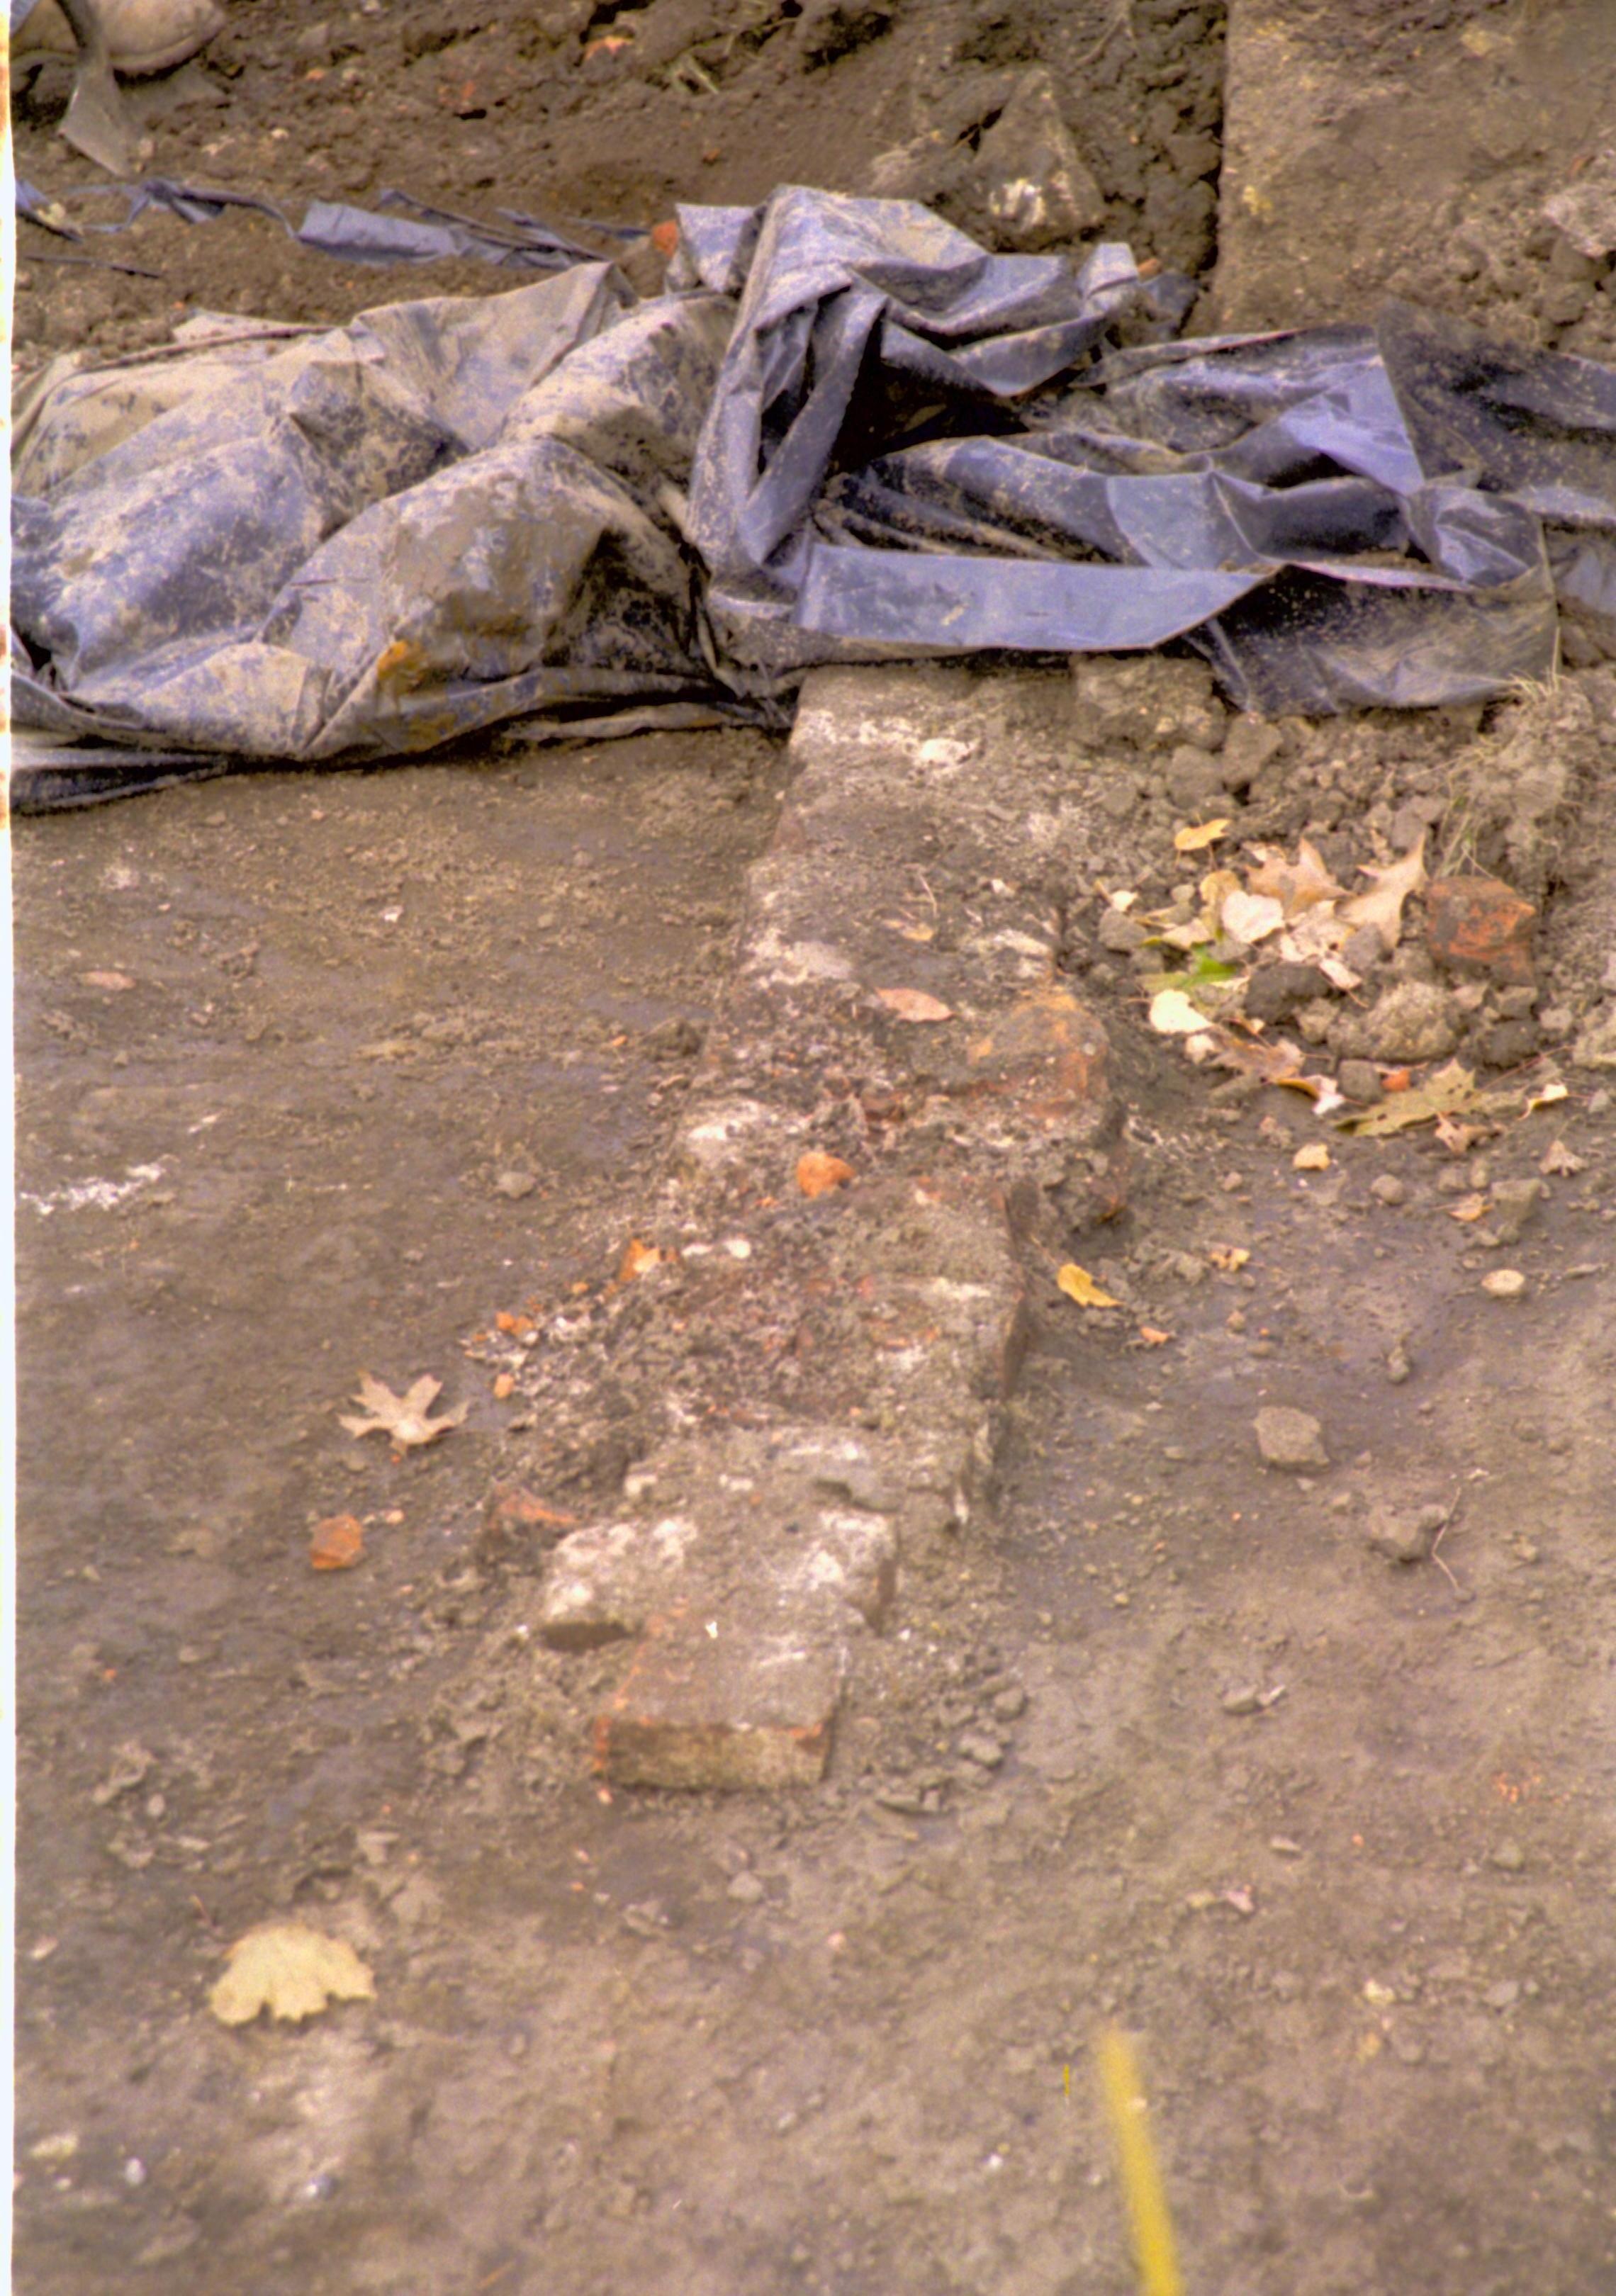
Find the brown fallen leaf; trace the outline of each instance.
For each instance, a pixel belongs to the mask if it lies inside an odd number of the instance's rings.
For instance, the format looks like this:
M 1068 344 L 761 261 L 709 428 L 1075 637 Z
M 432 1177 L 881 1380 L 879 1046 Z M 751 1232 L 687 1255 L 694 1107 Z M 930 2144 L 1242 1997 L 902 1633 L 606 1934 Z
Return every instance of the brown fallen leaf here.
M 1325 1171 L 1330 1169 L 1331 1159 L 1327 1146 L 1322 1142 L 1314 1142 L 1306 1144 L 1296 1152 L 1292 1159 L 1293 1168 L 1301 1171 Z
M 1212 1267 L 1219 1272 L 1228 1274 L 1236 1273 L 1247 1264 L 1251 1258 L 1250 1250 L 1242 1247 L 1222 1246 L 1208 1247 L 1206 1256 Z
M 1344 900 L 1338 913 L 1341 920 L 1354 931 L 1366 924 L 1374 924 L 1388 949 L 1397 947 L 1401 935 L 1403 901 L 1426 885 L 1427 874 L 1424 865 L 1425 836 L 1423 832 L 1415 846 L 1387 867 L 1361 865 L 1361 873 L 1374 880 L 1373 890 Z
M 363 1528 L 352 1514 L 342 1514 L 322 1520 L 316 1525 L 310 1539 L 309 1554 L 310 1564 L 316 1571 L 352 1569 L 364 1555 Z
M 1481 1218 L 1489 1208 L 1489 1200 L 1482 1193 L 1471 1193 L 1448 1208 L 1448 1216 L 1456 1221 L 1464 1224 L 1472 1224 Z
M 1587 1168 L 1587 1160 L 1571 1152 L 1563 1141 L 1554 1141 L 1539 1160 L 1538 1171 L 1546 1176 L 1574 1176 Z
M 856 1177 L 853 1168 L 839 1157 L 822 1152 L 808 1152 L 800 1158 L 795 1169 L 796 1185 L 807 1198 L 815 1199 L 850 1185 Z
M 1435 1126 L 1436 1138 L 1454 1155 L 1465 1155 L 1485 1136 L 1486 1128 L 1479 1125 L 1461 1124 L 1447 1114 L 1438 1116 Z
M 1282 848 L 1258 844 L 1250 849 L 1259 865 L 1247 872 L 1247 889 L 1250 893 L 1278 899 L 1288 920 L 1317 903 L 1342 898 L 1348 890 L 1336 882 L 1313 844 L 1305 837 L 1300 840 L 1296 861 L 1292 861 Z
M 924 991 L 908 988 L 879 988 L 875 993 L 879 1000 L 900 1020 L 915 1023 L 931 1023 L 946 1021 L 953 1018 L 952 1008 Z
M 495 1327 L 500 1332 L 518 1337 L 523 1337 L 533 1332 L 536 1327 L 532 1317 L 525 1314 L 500 1311 L 495 1316 Z
M 1074 1263 L 1067 1263 L 1061 1267 L 1056 1277 L 1058 1289 L 1079 1306 L 1096 1308 L 1118 1308 L 1121 1303 L 1102 1289 L 1087 1271 Z
M 441 1382 L 430 1376 L 422 1376 L 400 1397 L 366 1373 L 362 1373 L 355 1399 L 364 1406 L 366 1416 L 342 1415 L 339 1423 L 357 1438 L 376 1431 L 388 1434 L 400 1448 L 424 1446 L 463 1423 L 470 1406 L 466 1402 L 435 1418 L 429 1417 L 430 1406 L 441 1390 Z
M 226 1970 L 209 1992 L 209 2005 L 215 2017 L 230 2027 L 250 2023 L 266 2008 L 273 2019 L 296 2022 L 324 2012 L 331 2000 L 374 1999 L 373 1975 L 347 1942 L 328 1937 L 296 1922 L 267 1925 L 247 1933 L 228 1949 Z
M 1137 1335 L 1139 1341 L 1146 1347 L 1154 1348 L 1170 1343 L 1175 1334 L 1147 1324 L 1143 1324 L 1139 1327 Z
M 638 1279 L 662 1263 L 664 1254 L 660 1249 L 636 1237 L 630 1240 L 620 1259 L 616 1273 L 618 1282 L 625 1283 Z

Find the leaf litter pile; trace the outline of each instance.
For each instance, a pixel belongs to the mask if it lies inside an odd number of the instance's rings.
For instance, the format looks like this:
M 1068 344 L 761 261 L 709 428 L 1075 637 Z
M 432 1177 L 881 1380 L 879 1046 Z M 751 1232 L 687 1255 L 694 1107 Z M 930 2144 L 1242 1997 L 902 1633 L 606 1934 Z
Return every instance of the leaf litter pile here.
M 1170 908 L 1138 914 L 1136 895 L 1127 888 L 1097 888 L 1112 910 L 1135 916 L 1161 966 L 1143 977 L 1153 1029 L 1177 1040 L 1189 1060 L 1292 1089 L 1346 1131 L 1378 1136 L 1430 1122 L 1456 1152 L 1472 1144 L 1480 1129 L 1456 1122 L 1466 1114 L 1482 1121 L 1518 1115 L 1566 1095 L 1563 1085 L 1550 1078 L 1538 1088 L 1481 1088 L 1472 1072 L 1451 1059 L 1417 1082 L 1404 1061 L 1374 1063 L 1373 1106 L 1351 1106 L 1322 1046 L 1334 1019 L 1333 998 L 1359 1002 L 1370 971 L 1395 954 L 1409 926 L 1408 905 L 1431 894 L 1433 919 L 1457 910 L 1483 916 L 1464 954 L 1501 979 L 1530 975 L 1525 937 L 1537 911 L 1492 880 L 1431 881 L 1423 833 L 1407 850 L 1357 870 L 1368 882 L 1357 890 L 1339 882 L 1306 834 L 1294 846 L 1250 843 L 1242 860 L 1213 866 L 1201 878 L 1194 899 L 1181 893 Z M 1265 972 L 1276 980 L 1281 965 L 1308 991 L 1297 1015 L 1300 1044 L 1256 1010 Z M 1226 839 L 1230 823 L 1220 819 L 1179 829 L 1173 841 L 1177 854 L 1209 852 Z

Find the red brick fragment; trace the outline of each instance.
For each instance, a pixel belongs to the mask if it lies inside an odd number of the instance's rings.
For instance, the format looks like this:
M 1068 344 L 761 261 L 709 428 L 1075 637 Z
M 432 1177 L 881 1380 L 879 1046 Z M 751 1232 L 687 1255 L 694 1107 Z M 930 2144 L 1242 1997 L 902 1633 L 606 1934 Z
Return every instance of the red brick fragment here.
M 841 1656 L 832 1642 L 783 1630 L 782 1623 L 702 1615 L 683 1605 L 652 1619 L 624 1683 L 594 1722 L 595 1767 L 614 1784 L 695 1790 L 769 1789 L 815 1783 L 824 1774 L 841 1677 Z
M 1532 937 L 1538 914 L 1536 906 L 1508 886 L 1492 878 L 1434 879 L 1426 889 L 1426 940 L 1431 955 L 1448 970 L 1484 972 L 1506 985 L 1528 985 L 1534 978 Z

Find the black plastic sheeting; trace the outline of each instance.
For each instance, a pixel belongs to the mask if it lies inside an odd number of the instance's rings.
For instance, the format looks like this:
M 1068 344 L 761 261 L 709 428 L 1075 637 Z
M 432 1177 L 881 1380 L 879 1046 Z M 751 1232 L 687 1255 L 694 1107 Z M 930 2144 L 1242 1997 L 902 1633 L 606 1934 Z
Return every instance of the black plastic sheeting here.
M 1235 704 L 1271 714 L 1473 701 L 1553 670 L 1559 603 L 1616 653 L 1616 369 L 1489 341 L 1466 324 L 1394 304 L 1375 325 L 1177 342 L 1190 283 L 1140 276 L 1127 248 L 1102 244 L 1086 257 L 991 255 L 922 207 L 785 187 L 759 210 L 684 208 L 669 293 L 636 305 L 611 266 L 595 262 L 496 297 L 382 307 L 333 332 L 235 345 L 227 368 L 204 348 L 144 380 L 133 368 L 78 373 L 51 390 L 19 446 L 13 577 L 17 719 L 63 737 L 301 763 L 414 754 L 499 723 L 529 734 L 782 713 L 810 664 L 1005 650 L 1046 655 L 1189 643 L 1208 655 Z

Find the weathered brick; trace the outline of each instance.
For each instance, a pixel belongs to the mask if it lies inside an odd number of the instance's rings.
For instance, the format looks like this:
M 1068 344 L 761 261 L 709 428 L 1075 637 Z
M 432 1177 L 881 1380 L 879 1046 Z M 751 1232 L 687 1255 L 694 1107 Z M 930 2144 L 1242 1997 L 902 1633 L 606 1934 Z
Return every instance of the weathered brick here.
M 777 1619 L 751 1621 L 680 1606 L 650 1620 L 628 1677 L 594 1724 L 595 1766 L 608 1780 L 619 1784 L 693 1790 L 768 1789 L 812 1784 L 824 1775 L 844 1668 L 840 1649 L 831 1637 L 816 1638 Z

